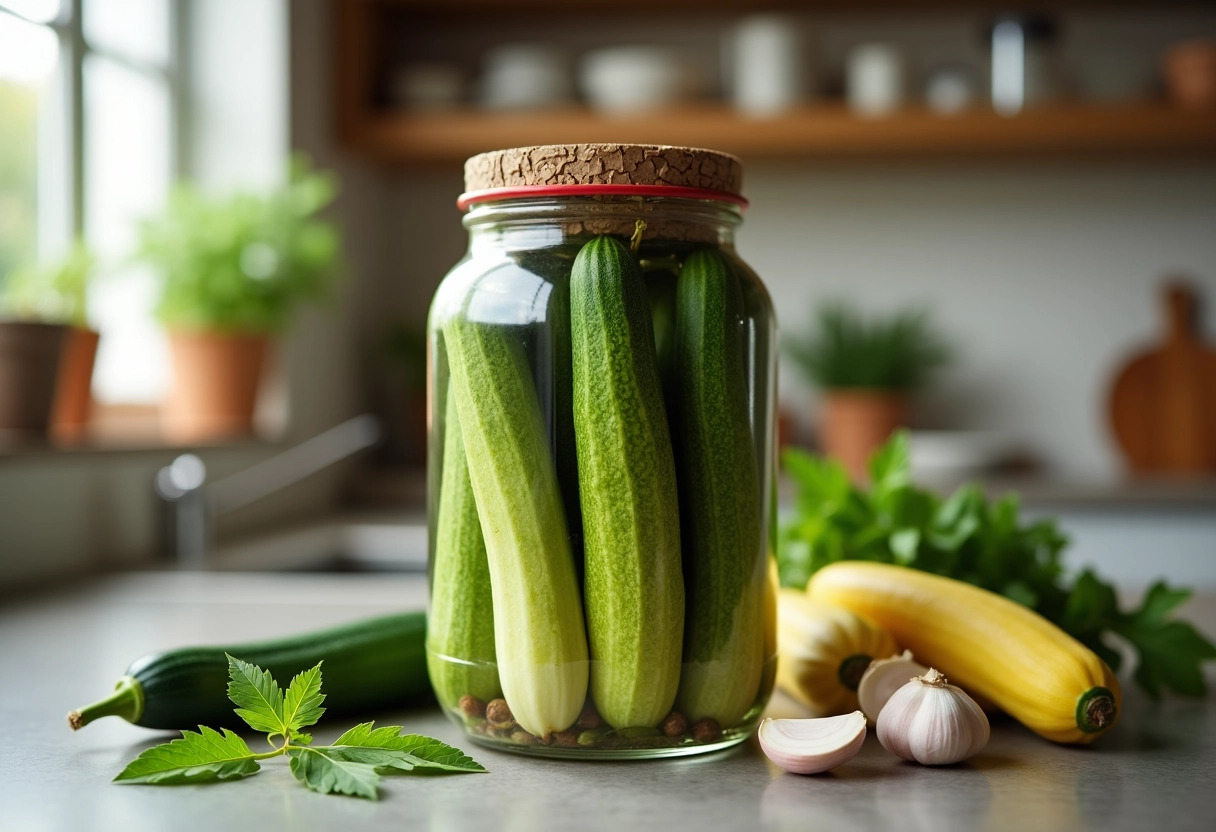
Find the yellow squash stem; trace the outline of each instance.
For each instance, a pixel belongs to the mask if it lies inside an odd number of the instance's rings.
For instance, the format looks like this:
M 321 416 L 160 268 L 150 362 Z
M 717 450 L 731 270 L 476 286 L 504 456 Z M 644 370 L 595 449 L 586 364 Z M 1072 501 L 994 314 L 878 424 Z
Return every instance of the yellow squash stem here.
M 863 562 L 842 562 L 825 567 L 814 575 L 806 591 L 813 600 L 840 605 L 872 619 L 912 652 L 919 662 L 938 669 L 964 690 L 982 695 L 1044 738 L 1060 743 L 1087 744 L 1115 725 L 1121 708 L 1121 689 L 1113 673 L 1096 654 L 1038 614 L 1006 598 L 965 583 L 903 567 Z

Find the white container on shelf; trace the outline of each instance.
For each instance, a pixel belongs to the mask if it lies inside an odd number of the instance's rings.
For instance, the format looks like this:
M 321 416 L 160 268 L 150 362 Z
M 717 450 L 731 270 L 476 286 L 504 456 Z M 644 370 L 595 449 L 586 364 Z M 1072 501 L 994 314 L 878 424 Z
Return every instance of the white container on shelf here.
M 1023 16 L 1014 15 L 1001 18 L 994 23 L 991 33 L 991 93 L 994 110 L 1003 115 L 1015 115 L 1028 107 L 1054 102 L 1061 97 L 1064 85 L 1056 41 L 1056 28 L 1051 19 L 1036 15 Z
M 593 50 L 584 55 L 579 64 L 579 87 L 589 105 L 594 109 L 609 113 L 645 112 L 694 99 L 704 94 L 706 86 L 706 72 L 692 55 L 676 47 L 630 45 Z
M 484 72 L 481 83 L 480 104 L 489 109 L 538 109 L 570 103 L 573 98 L 573 86 L 566 55 L 559 49 L 544 44 L 514 43 L 500 46 L 488 51 L 483 58 Z
M 925 81 L 924 89 L 925 103 L 931 111 L 940 115 L 954 115 L 973 107 L 978 96 L 978 86 L 973 72 L 967 67 L 960 64 L 945 64 L 932 69 Z
M 848 53 L 846 71 L 846 94 L 848 105 L 853 112 L 863 117 L 880 117 L 891 113 L 906 104 L 907 70 L 903 54 L 895 46 L 879 43 L 871 43 L 856 46 Z
M 780 15 L 757 15 L 745 18 L 734 28 L 730 38 L 731 93 L 735 108 L 745 115 L 761 117 L 776 115 L 795 108 L 806 98 L 810 87 L 809 71 L 804 34 L 794 19 Z

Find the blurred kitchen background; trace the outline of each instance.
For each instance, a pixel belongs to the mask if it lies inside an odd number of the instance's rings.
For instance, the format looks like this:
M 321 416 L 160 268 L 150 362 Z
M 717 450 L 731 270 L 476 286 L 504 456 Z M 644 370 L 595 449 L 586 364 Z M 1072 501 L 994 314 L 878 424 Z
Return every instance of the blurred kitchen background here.
M 1216 7 L 1186 0 L 1048 3 L 615 0 L 0 0 L 0 344 L 0 549 L 0 595 L 62 576 L 173 563 L 172 554 L 216 568 L 422 568 L 425 551 L 423 328 L 432 291 L 466 246 L 456 202 L 463 158 L 483 150 L 529 144 L 605 141 L 707 146 L 742 156 L 749 208 L 737 245 L 771 290 L 784 336 L 813 343 L 830 307 L 874 321 L 913 315 L 950 354 L 914 391 L 899 421 L 910 424 L 916 476 L 945 487 L 974 478 L 994 493 L 1015 487 L 1032 513 L 1058 515 L 1075 542 L 1068 559 L 1137 586 L 1157 576 L 1216 587 L 1216 79 Z M 206 323 L 270 333 L 233 366 L 265 368 L 244 385 L 257 404 L 252 422 L 189 423 L 207 376 L 183 383 L 193 347 L 166 331 L 195 331 Z M 785 442 L 821 447 L 827 399 L 793 351 L 783 357 L 780 385 Z M 99 332 L 92 372 L 68 390 L 72 332 L 46 322 Z

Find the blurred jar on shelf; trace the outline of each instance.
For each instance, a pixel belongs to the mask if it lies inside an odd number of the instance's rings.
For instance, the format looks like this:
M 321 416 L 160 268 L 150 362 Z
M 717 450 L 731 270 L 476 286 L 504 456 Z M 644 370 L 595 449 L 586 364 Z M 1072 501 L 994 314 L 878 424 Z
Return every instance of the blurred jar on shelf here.
M 810 69 L 805 35 L 795 18 L 781 15 L 757 15 L 744 18 L 734 28 L 729 37 L 728 61 L 732 102 L 737 110 L 747 116 L 764 117 L 776 115 L 793 109 L 805 100 L 811 87 Z
M 855 114 L 865 117 L 880 117 L 896 111 L 906 103 L 907 85 L 907 64 L 903 53 L 894 45 L 879 43 L 870 43 L 854 47 L 848 54 L 846 64 L 846 96 L 849 107 Z
M 1055 102 L 1061 98 L 1065 88 L 1064 77 L 1059 58 L 1057 27 L 1051 18 L 1034 14 L 1009 14 L 994 19 L 990 29 L 991 92 L 993 108 L 1002 115 L 1014 115 L 1029 107 Z

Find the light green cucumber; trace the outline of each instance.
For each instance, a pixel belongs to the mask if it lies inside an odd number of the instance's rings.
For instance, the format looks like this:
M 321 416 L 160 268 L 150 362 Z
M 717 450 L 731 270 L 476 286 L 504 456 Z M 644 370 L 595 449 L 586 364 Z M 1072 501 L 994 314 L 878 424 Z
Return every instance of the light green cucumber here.
M 501 695 L 495 656 L 493 609 L 490 577 L 485 545 L 469 476 L 464 443 L 453 395 L 446 396 L 441 480 L 431 579 L 431 599 L 427 631 L 427 663 L 429 678 L 442 706 L 453 708 L 465 694 L 487 701 Z
M 454 395 L 464 441 L 471 483 L 484 536 L 491 579 L 496 652 L 501 689 L 518 724 L 539 738 L 566 729 L 576 720 L 585 702 L 588 681 L 587 648 L 583 616 L 555 469 L 530 370 L 520 341 L 505 327 L 470 321 L 461 314 L 450 319 L 443 327 L 451 378 L 450 395 Z
M 679 407 L 678 449 L 686 599 L 684 667 L 676 705 L 692 721 L 713 717 L 725 728 L 737 724 L 756 700 L 764 658 L 763 600 L 765 540 L 761 539 L 762 530 L 758 468 L 749 420 L 748 397 L 739 332 L 744 302 L 738 280 L 722 255 L 714 250 L 699 250 L 687 256 L 677 284 L 676 331 L 676 358 Z
M 584 538 L 584 597 L 591 659 L 590 684 L 594 701 L 603 718 L 615 728 L 657 726 L 671 710 L 679 682 L 684 614 L 684 601 L 675 464 L 656 362 L 651 313 L 641 272 L 631 251 L 612 237 L 597 237 L 582 247 L 574 263 L 570 280 L 574 421 Z

